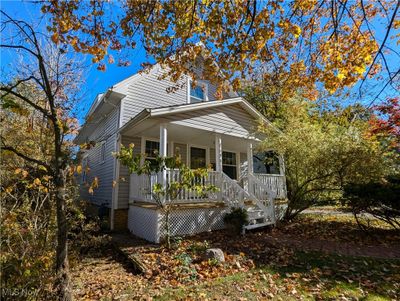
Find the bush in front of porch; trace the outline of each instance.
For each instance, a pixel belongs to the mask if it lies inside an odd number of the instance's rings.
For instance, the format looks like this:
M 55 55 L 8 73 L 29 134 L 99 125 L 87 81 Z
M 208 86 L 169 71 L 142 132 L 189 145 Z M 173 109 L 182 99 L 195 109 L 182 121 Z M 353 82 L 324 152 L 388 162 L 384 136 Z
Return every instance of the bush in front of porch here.
M 242 208 L 231 208 L 231 212 L 225 214 L 223 219 L 226 226 L 226 228 L 233 230 L 233 234 L 239 234 L 243 231 L 244 227 L 248 222 L 248 214 L 246 210 Z
M 183 164 L 180 155 L 171 157 L 162 156 L 157 152 L 153 155 L 151 161 L 146 159 L 146 155 L 133 153 L 134 144 L 131 144 L 127 147 L 121 145 L 120 152 L 113 154 L 124 166 L 128 167 L 130 173 L 148 176 L 150 181 L 151 176 L 158 175 L 156 182 L 152 185 L 151 194 L 158 207 L 163 211 L 165 231 L 165 236 L 167 247 L 171 248 L 171 237 L 170 216 L 174 203 L 183 191 L 192 191 L 198 196 L 202 197 L 219 189 L 214 185 L 209 184 L 204 180 L 208 175 L 208 170 L 204 168 L 192 169 Z M 167 176 L 167 171 L 178 171 L 172 176 Z
M 285 218 L 291 220 L 304 210 L 323 201 L 328 200 L 338 205 L 345 186 L 351 184 L 360 184 L 377 181 L 386 176 L 395 165 L 384 147 L 375 136 L 371 134 L 367 118 L 354 118 L 355 111 L 360 116 L 368 114 L 367 109 L 362 107 L 333 107 L 323 111 L 314 103 L 299 97 L 286 101 L 282 106 L 283 113 L 274 121 L 275 127 L 266 127 L 261 130 L 268 137 L 263 144 L 264 149 L 273 149 L 283 156 L 285 161 L 287 186 L 289 203 Z

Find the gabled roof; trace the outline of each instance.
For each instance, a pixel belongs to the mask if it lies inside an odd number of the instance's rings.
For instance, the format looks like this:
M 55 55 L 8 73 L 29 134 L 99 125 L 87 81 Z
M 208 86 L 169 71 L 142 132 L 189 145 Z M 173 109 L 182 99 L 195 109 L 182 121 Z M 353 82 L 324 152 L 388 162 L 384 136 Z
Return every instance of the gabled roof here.
M 212 108 L 237 104 L 239 105 L 252 116 L 266 124 L 271 125 L 271 122 L 266 118 L 257 110 L 249 103 L 241 97 L 227 99 L 204 102 L 189 104 L 176 105 L 156 108 L 148 108 L 143 110 L 129 121 L 122 127 L 120 129 L 120 133 L 124 133 L 128 129 L 133 126 L 149 118 L 154 117 L 162 117 L 174 114 L 185 113 L 185 112 L 201 110 Z

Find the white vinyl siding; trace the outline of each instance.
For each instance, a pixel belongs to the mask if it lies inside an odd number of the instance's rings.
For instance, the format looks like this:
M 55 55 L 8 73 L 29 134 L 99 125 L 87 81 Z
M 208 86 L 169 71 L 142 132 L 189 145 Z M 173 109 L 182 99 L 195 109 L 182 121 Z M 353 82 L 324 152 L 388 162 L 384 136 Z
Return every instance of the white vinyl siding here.
M 174 124 L 191 127 L 203 130 L 242 137 L 247 137 L 255 133 L 258 125 L 256 120 L 239 105 L 234 105 L 230 106 L 226 106 L 193 111 L 174 115 L 166 116 L 163 118 Z
M 88 187 L 82 183 L 81 188 L 81 195 L 82 199 L 90 201 L 97 205 L 104 205 L 111 208 L 112 190 L 112 185 L 114 173 L 114 157 L 110 154 L 115 151 L 119 113 L 119 105 L 107 115 L 99 124 L 99 125 L 89 137 L 88 141 L 95 141 L 96 145 L 85 153 L 88 155 L 86 156 L 87 164 L 90 169 L 86 176 L 87 182 L 89 185 L 96 176 L 98 179 L 99 187 L 94 189 L 94 194 L 88 194 Z
M 123 125 L 143 110 L 147 108 L 155 108 L 183 104 L 187 103 L 187 99 L 188 95 L 187 78 L 185 75 L 178 83 L 182 86 L 176 91 L 167 93 L 167 89 L 175 86 L 176 84 L 167 78 L 159 80 L 162 75 L 163 75 L 164 71 L 160 66 L 156 65 L 147 74 L 145 72 L 134 78 L 127 88 L 127 95 L 122 100 L 122 115 L 121 120 Z M 204 83 L 207 87 L 207 100 L 215 100 L 216 86 L 206 80 L 202 80 L 201 83 Z M 224 97 L 228 97 L 228 95 L 224 95 Z
M 122 114 L 122 125 L 146 108 L 152 108 L 182 104 L 186 103 L 186 83 L 183 88 L 177 91 L 168 93 L 167 88 L 171 87 L 175 84 L 167 79 L 159 80 L 163 73 L 163 70 L 158 66 L 156 66 L 151 69 L 149 73 L 143 73 L 137 78 L 132 81 L 128 88 L 128 95 L 122 100 L 124 109 Z
M 124 165 L 120 164 L 119 178 L 118 201 L 117 208 L 120 209 L 128 208 L 129 196 L 129 183 L 130 175 L 127 167 L 123 166 Z M 134 145 L 134 154 L 136 155 L 141 153 L 141 138 L 139 137 L 130 137 L 122 136 L 122 142 L 121 142 L 124 146 L 128 146 L 131 143 L 135 144 Z

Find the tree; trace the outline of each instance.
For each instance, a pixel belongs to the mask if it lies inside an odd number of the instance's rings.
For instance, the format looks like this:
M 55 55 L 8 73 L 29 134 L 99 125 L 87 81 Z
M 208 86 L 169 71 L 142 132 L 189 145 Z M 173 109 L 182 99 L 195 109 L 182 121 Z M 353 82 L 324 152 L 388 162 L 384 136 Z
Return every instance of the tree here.
M 370 121 L 371 129 L 371 134 L 377 135 L 386 143 L 388 148 L 398 153 L 400 152 L 400 97 L 394 97 L 393 98 L 389 98 L 384 102 L 378 105 L 373 106 L 373 110 L 376 112 L 371 117 Z
M 76 51 L 90 54 L 100 70 L 105 70 L 105 61 L 114 62 L 113 55 L 122 49 L 134 49 L 142 44 L 148 55 L 157 62 L 170 68 L 168 74 L 176 82 L 184 72 L 196 79 L 200 76 L 218 84 L 217 96 L 222 97 L 222 90 L 229 89 L 228 81 L 236 91 L 241 87 L 242 80 L 254 75 L 255 66 L 260 65 L 268 69 L 266 81 L 277 76 L 283 87 L 290 87 L 294 90 L 303 89 L 306 94 L 314 94 L 316 84 L 320 83 L 331 93 L 343 87 L 350 87 L 361 79 L 361 88 L 368 77 L 372 77 L 379 73 L 381 64 L 386 72 L 387 86 L 395 79 L 400 70 L 391 68 L 387 61 L 388 52 L 397 53 L 391 51 L 390 41 L 398 41 L 400 36 L 394 31 L 400 24 L 397 18 L 400 2 L 395 0 L 382 1 L 300 0 L 283 1 L 279 0 L 258 1 L 254 0 L 220 1 L 151 1 L 131 0 L 123 3 L 100 0 L 85 2 L 74 0 L 45 0 L 41 11 L 51 16 L 52 21 L 49 27 L 54 42 L 70 44 Z M 196 60 L 200 54 L 204 57 L 204 72 L 200 75 L 196 73 Z M 371 29 L 377 20 L 384 23 L 383 30 L 375 32 Z M 128 64 L 125 53 L 119 59 L 118 65 Z
M 342 195 L 344 186 L 350 183 L 366 183 L 382 178 L 388 171 L 391 163 L 386 160 L 385 151 L 376 138 L 368 133 L 368 122 L 361 120 L 353 121 L 348 114 L 349 109 L 337 109 L 333 111 L 325 112 L 316 109 L 315 105 L 300 98 L 295 98 L 287 102 L 283 119 L 278 119 L 274 122 L 281 131 L 278 132 L 269 128 L 263 129 L 269 138 L 262 143 L 266 149 L 274 149 L 284 157 L 285 163 L 289 205 L 286 215 L 286 219 L 292 219 L 300 212 L 324 199 L 333 199 L 338 201 Z
M 171 248 L 170 215 L 178 196 L 184 191 L 194 191 L 199 196 L 204 196 L 211 192 L 215 192 L 217 188 L 203 180 L 208 177 L 208 169 L 202 168 L 192 170 L 182 163 L 180 156 L 170 157 L 163 157 L 156 153 L 155 158 L 152 162 L 145 160 L 145 156 L 141 154 L 135 155 L 133 151 L 134 145 L 131 144 L 127 147 L 121 146 L 121 151 L 115 154 L 116 158 L 119 159 L 124 166 L 128 167 L 130 174 L 135 173 L 139 175 L 144 175 L 149 177 L 149 183 L 151 175 L 159 175 L 161 179 L 153 184 L 151 191 L 152 196 L 158 206 L 162 211 L 164 215 L 164 222 L 167 247 Z M 176 171 L 179 176 L 164 182 L 162 178 L 162 173 L 167 171 L 168 169 Z
M 58 300 L 71 300 L 71 293 L 67 247 L 68 223 L 66 215 L 68 198 L 67 191 L 67 185 L 72 179 L 74 170 L 71 164 L 71 144 L 67 139 L 77 131 L 77 121 L 70 115 L 79 82 L 79 65 L 68 58 L 64 48 L 50 47 L 49 40 L 37 33 L 33 26 L 24 21 L 16 20 L 1 10 L 3 18 L 1 51 L 12 51 L 15 59 L 6 79 L 0 84 L 1 98 L 3 108 L 14 112 L 28 112 L 35 119 L 40 118 L 43 128 L 33 128 L 33 136 L 40 138 L 32 144 L 17 141 L 11 136 L 12 132 L 2 132 L 2 141 L 1 150 L 3 155 L 12 154 L 30 165 L 35 172 L 40 171 L 41 177 L 34 180 L 38 187 L 45 177 L 47 182 L 46 188 L 55 204 L 57 224 L 57 245 L 55 255 L 57 280 L 55 284 Z M 18 65 L 17 58 L 22 59 Z

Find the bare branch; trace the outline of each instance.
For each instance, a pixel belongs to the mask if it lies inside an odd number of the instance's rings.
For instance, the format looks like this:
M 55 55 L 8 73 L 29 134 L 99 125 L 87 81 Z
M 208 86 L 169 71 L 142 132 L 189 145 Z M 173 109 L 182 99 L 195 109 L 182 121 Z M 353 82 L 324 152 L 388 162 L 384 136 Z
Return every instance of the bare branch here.
M 383 55 L 382 52 L 382 50 L 385 45 L 387 39 L 392 28 L 394 20 L 395 20 L 397 12 L 400 6 L 400 1 L 398 1 L 393 13 L 392 17 L 389 23 L 388 28 L 385 34 L 385 36 L 379 48 L 377 53 L 374 58 L 367 72 L 362 80 L 359 90 L 359 94 L 361 97 L 361 89 L 366 79 L 375 63 L 377 59 L 380 54 Z M 376 99 L 375 97 L 374 101 Z M 386 84 L 385 87 L 387 86 Z
M 22 80 L 18 80 L 15 85 L 9 86 L 0 86 L 0 91 L 2 91 L 6 92 L 5 94 L 1 95 L 2 98 L 10 94 L 13 95 L 26 103 L 42 113 L 47 117 L 52 120 L 52 117 L 49 111 L 34 102 L 27 97 L 13 90 L 21 84 L 25 82 L 27 82 L 34 79 L 34 76 L 31 76 L 27 78 Z
M 17 150 L 17 149 L 11 146 L 2 145 L 1 150 L 11 151 L 12 152 L 16 155 L 27 161 L 40 165 L 44 167 L 49 171 L 51 170 L 51 166 L 46 163 L 40 160 L 33 158 L 30 157 Z

